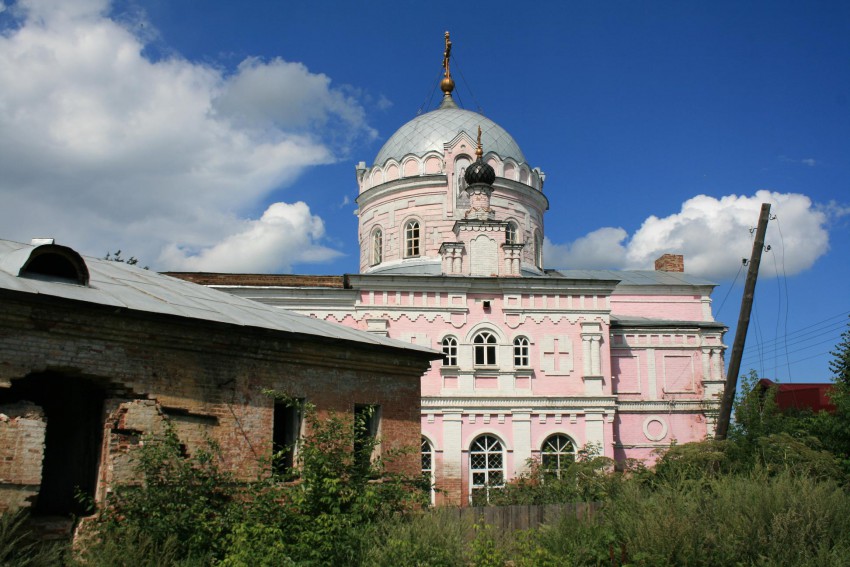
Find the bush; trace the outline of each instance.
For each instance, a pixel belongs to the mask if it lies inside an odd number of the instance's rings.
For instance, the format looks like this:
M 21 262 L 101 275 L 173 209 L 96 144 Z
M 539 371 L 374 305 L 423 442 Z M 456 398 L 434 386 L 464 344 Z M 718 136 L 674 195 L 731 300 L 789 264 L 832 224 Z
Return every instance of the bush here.
M 489 499 L 473 499 L 473 505 L 535 505 L 579 502 L 602 501 L 613 495 L 625 477 L 622 472 L 634 472 L 631 470 L 615 472 L 615 461 L 609 458 L 600 456 L 597 448 L 589 446 L 578 451 L 575 461 L 557 474 L 543 468 L 541 462 L 535 459 L 530 459 L 527 464 L 527 471 L 501 488 L 491 488 L 488 493 Z
M 365 552 L 365 540 L 373 524 L 422 507 L 427 498 L 428 483 L 420 477 L 386 473 L 383 459 L 373 463 L 368 459 L 377 440 L 369 440 L 356 433 L 358 422 L 336 414 L 322 419 L 309 406 L 304 409 L 308 435 L 300 444 L 296 474 L 284 476 L 269 474 L 253 482 L 239 484 L 218 466 L 217 449 L 213 444 L 191 456 L 186 455 L 173 431 L 168 428 L 163 436 L 148 436 L 134 456 L 142 484 L 117 487 L 98 517 L 81 558 L 89 565 L 147 564 L 142 558 L 164 556 L 162 564 L 287 565 L 358 565 Z
M 215 556 L 228 530 L 234 495 L 233 480 L 229 475 L 221 471 L 217 464 L 217 449 L 213 444 L 191 456 L 187 456 L 174 431 L 168 427 L 163 435 L 143 437 L 141 448 L 135 453 L 136 468 L 142 480 L 140 485 L 119 485 L 106 501 L 95 528 L 100 534 L 93 538 L 89 552 L 91 556 L 104 553 L 124 542 L 155 547 L 174 552 L 175 557 L 201 559 Z

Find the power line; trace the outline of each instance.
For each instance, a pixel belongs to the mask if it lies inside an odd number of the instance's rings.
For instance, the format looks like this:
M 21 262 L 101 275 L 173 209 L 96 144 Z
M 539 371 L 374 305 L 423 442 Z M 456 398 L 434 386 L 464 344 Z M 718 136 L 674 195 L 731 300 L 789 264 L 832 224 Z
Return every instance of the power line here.
M 788 351 L 787 354 L 794 353 L 809 349 L 822 344 L 834 344 L 837 339 L 841 336 L 839 335 L 835 336 L 831 336 L 824 340 L 821 340 L 810 345 Z M 758 359 L 764 358 L 764 352 L 759 352 L 744 357 L 742 361 L 747 361 L 752 362 Z M 767 352 L 774 352 L 780 350 L 780 347 Z M 807 340 L 813 340 L 818 337 L 813 337 Z
M 796 340 L 801 337 L 820 332 L 827 331 L 837 326 L 840 327 L 846 324 L 844 320 L 850 313 L 850 311 L 846 311 L 801 328 L 774 340 L 766 341 L 762 346 L 767 346 L 777 342 L 781 339 L 783 342 L 793 337 Z M 829 323 L 837 318 L 841 318 L 841 321 Z
M 719 320 L 719 316 L 727 300 L 739 277 L 746 262 L 746 259 L 743 260 L 739 266 L 739 269 L 723 300 L 720 305 L 716 312 L 716 316 Z
M 790 312 L 790 307 L 785 259 L 785 253 L 784 238 L 778 216 L 776 214 L 776 225 L 780 236 L 780 240 L 782 256 L 781 258 L 782 272 L 785 292 L 786 304 L 785 318 L 786 358 L 789 380 L 791 379 L 790 365 L 787 354 L 788 320 Z

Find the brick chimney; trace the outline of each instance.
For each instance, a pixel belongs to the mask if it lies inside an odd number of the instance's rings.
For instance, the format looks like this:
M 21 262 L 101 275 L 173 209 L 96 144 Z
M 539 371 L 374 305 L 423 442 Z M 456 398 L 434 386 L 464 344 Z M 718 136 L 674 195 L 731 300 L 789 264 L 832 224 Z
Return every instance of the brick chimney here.
M 673 254 L 665 254 L 655 260 L 655 271 L 676 272 L 684 272 L 684 260 L 683 255 Z

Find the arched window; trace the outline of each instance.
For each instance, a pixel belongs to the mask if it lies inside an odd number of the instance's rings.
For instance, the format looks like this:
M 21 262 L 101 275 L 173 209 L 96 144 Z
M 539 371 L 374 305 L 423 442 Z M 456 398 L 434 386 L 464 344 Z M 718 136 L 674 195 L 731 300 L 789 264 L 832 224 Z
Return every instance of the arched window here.
M 481 497 L 487 503 L 489 499 L 490 489 L 504 486 L 504 452 L 502 444 L 495 436 L 485 434 L 476 438 L 471 444 L 469 453 L 470 473 L 470 498 L 473 502 Z
M 473 339 L 475 365 L 496 365 L 496 336 L 492 333 L 488 331 L 480 331 Z
M 418 257 L 420 254 L 420 222 L 413 220 L 406 224 L 404 237 L 405 241 L 404 257 Z
M 515 222 L 509 221 L 506 230 L 506 244 L 518 244 L 517 226 Z
M 457 339 L 451 336 L 447 336 L 441 341 L 443 356 L 443 366 L 457 366 Z
M 513 344 L 514 366 L 517 367 L 529 367 L 529 340 L 525 337 L 518 337 L 514 340 Z
M 382 229 L 378 228 L 374 231 L 372 242 L 373 246 L 372 253 L 372 265 L 376 265 L 382 263 L 383 239 Z
M 541 451 L 542 467 L 545 474 L 560 478 L 561 472 L 566 470 L 575 460 L 575 445 L 569 437 L 563 434 L 556 434 L 547 438 L 544 442 Z
M 434 473 L 434 452 L 430 443 L 426 437 L 422 436 L 421 441 L 421 469 L 423 478 L 427 479 L 431 488 L 431 503 L 434 504 L 434 486 L 435 482 Z
M 465 157 L 459 157 L 455 163 L 456 184 L 457 196 L 465 196 L 464 190 L 466 187 L 465 176 L 465 172 L 471 163 L 469 159 Z
M 535 264 L 539 269 L 543 269 L 543 258 L 542 239 L 539 232 L 536 232 L 534 238 L 534 252 Z

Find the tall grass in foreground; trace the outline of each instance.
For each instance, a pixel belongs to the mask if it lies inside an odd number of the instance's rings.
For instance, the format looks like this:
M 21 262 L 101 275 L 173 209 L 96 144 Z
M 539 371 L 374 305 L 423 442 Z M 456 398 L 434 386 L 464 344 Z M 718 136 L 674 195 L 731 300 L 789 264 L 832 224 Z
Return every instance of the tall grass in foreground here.
M 709 479 L 669 479 L 653 485 L 627 481 L 594 517 L 580 519 L 570 516 L 536 530 L 504 535 L 486 527 L 463 525 L 454 514 L 433 512 L 383 524 L 369 534 L 370 544 L 365 564 L 379 566 L 483 566 L 511 564 L 520 567 L 587 566 L 786 566 L 793 567 L 850 565 L 850 496 L 838 483 L 785 473 L 769 476 L 762 470 L 740 475 L 727 475 Z
M 570 518 L 540 530 L 536 538 L 537 544 L 569 565 L 610 565 L 612 554 L 617 564 L 656 566 L 671 565 L 835 566 L 850 565 L 850 499 L 846 491 L 832 481 L 819 481 L 786 473 L 770 477 L 758 470 L 749 474 L 724 476 L 706 480 L 672 479 L 650 489 L 637 483 L 627 483 L 593 520 L 583 522 Z

